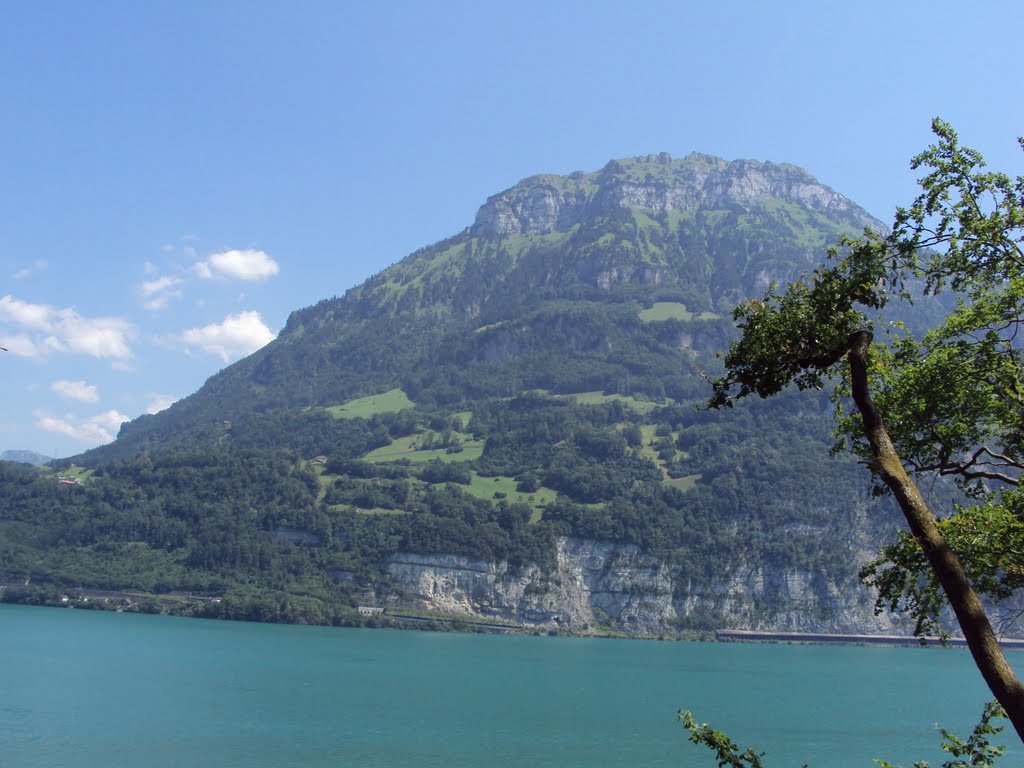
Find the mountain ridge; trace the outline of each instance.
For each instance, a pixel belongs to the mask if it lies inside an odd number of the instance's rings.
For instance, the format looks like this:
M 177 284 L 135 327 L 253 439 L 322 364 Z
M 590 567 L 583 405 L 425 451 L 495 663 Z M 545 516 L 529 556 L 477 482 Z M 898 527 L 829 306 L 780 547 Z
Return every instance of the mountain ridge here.
M 680 159 L 664 153 L 609 161 L 601 170 L 589 173 L 577 171 L 566 176 L 540 174 L 525 178 L 505 191 L 490 197 L 479 210 L 470 231 L 475 235 L 495 237 L 517 234 L 543 234 L 566 229 L 588 217 L 608 213 L 618 207 L 660 212 L 706 208 L 716 209 L 752 205 L 767 197 L 797 200 L 811 210 L 845 218 L 854 229 L 882 225 L 859 206 L 820 182 L 798 166 L 750 160 L 727 161 L 711 155 L 693 152 Z
M 44 455 L 34 451 L 18 449 L 0 451 L 0 460 L 16 462 L 34 465 L 45 465 L 52 461 L 52 457 Z

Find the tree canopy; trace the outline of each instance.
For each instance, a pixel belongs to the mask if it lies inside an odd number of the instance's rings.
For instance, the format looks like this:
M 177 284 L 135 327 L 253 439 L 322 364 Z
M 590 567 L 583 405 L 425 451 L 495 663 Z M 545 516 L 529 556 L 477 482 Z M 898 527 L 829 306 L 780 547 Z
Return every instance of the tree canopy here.
M 711 407 L 723 407 L 746 395 L 773 396 L 791 384 L 801 389 L 822 387 L 826 379 L 836 377 L 839 445 L 852 449 L 881 481 L 878 490 L 896 497 L 911 529 L 863 571 L 865 579 L 879 589 L 879 605 L 911 612 L 921 633 L 931 627 L 944 604 L 952 607 L 979 667 L 1019 733 L 1024 739 L 1024 691 L 1003 657 L 977 593 L 999 601 L 1024 584 L 1024 507 L 1018 487 L 1024 460 L 1024 375 L 1019 334 L 1024 317 L 1024 178 L 988 171 L 979 152 L 962 146 L 950 124 L 934 120 L 935 143 L 911 161 L 913 169 L 923 169 L 919 195 L 908 208 L 898 208 L 890 233 L 866 230 L 860 238 L 843 238 L 824 266 L 780 290 L 774 284 L 762 298 L 739 305 L 733 314 L 743 334 L 725 356 L 726 373 L 714 383 Z M 933 328 L 922 333 L 900 321 L 900 312 L 925 294 L 945 297 L 949 311 Z M 913 478 L 950 477 L 970 501 L 939 511 L 926 504 Z

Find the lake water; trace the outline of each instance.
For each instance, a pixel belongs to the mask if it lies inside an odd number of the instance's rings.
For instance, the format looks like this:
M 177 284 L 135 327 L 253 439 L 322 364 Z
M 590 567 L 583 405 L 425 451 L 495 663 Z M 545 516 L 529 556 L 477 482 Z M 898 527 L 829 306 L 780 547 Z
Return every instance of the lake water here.
M 658 642 L 293 627 L 0 605 L 0 767 L 5 768 L 158 768 L 412 766 L 558 766 L 562 768 L 605 766 L 714 766 L 704 750 L 689 743 L 675 716 L 680 706 L 766 752 L 766 767 L 871 768 L 873 756 L 908 765 L 920 758 L 941 766 L 935 722 L 966 736 L 988 697 L 966 651 L 947 649 L 909 649 Z M 1007 767 L 1024 764 L 1024 750 L 1017 746 L 1002 762 Z M 1003 744 L 1017 737 L 1004 731 Z M 1020 669 L 1020 652 L 1010 656 Z

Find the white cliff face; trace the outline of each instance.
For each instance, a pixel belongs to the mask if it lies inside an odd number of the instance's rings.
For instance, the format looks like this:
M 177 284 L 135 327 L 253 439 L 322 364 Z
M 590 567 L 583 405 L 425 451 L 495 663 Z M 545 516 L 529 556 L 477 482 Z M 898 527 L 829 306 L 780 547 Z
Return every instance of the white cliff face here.
M 428 609 L 484 618 L 497 618 L 540 627 L 560 627 L 580 630 L 607 624 L 638 634 L 657 634 L 687 626 L 687 619 L 696 613 L 715 611 L 724 627 L 759 630 L 861 633 L 898 631 L 887 618 L 873 616 L 873 598 L 862 586 L 830 582 L 825 576 L 804 571 L 736 564 L 727 580 L 709 585 L 675 584 L 666 565 L 632 546 L 564 536 L 557 541 L 557 570 L 547 575 L 534 565 L 514 574 L 507 563 L 488 563 L 454 555 L 397 554 L 387 563 L 386 570 L 402 591 Z
M 537 235 L 567 229 L 577 222 L 586 205 L 586 194 L 580 190 L 561 192 L 541 176 L 528 179 L 523 183 L 528 185 L 521 194 L 512 195 L 504 194 L 490 197 L 478 213 L 474 227 L 480 231 L 499 237 L 515 234 Z
M 876 633 L 899 634 L 910 628 L 886 615 L 874 616 L 874 595 L 860 584 L 836 582 L 821 573 L 795 569 L 785 570 L 763 565 L 755 566 L 739 564 L 727 580 L 711 587 L 699 586 L 684 591 L 684 598 L 677 608 L 684 615 L 699 607 L 720 606 L 722 614 L 728 619 L 728 628 L 762 631 L 867 634 Z

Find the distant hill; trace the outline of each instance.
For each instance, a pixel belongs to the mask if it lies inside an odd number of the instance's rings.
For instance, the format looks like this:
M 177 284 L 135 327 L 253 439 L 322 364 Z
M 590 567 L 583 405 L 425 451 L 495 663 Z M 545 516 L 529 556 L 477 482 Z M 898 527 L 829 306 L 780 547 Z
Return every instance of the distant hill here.
M 532 176 L 485 201 L 472 225 L 453 237 L 420 250 L 343 294 L 292 313 L 276 341 L 211 377 L 200 390 L 164 411 L 124 424 L 115 442 L 74 457 L 74 475 L 63 480 L 0 466 L 1 578 L 56 588 L 134 589 L 158 595 L 192 592 L 224 598 L 177 610 L 222 616 L 321 623 L 384 622 L 377 613 L 359 618 L 357 604 L 497 619 L 546 629 L 657 633 L 724 627 L 837 631 L 888 629 L 855 575 L 896 518 L 872 497 L 863 469 L 847 458 L 828 459 L 832 415 L 827 393 L 795 393 L 767 402 L 744 402 L 727 415 L 702 410 L 719 352 L 733 335 L 732 306 L 819 263 L 839 235 L 883 226 L 855 204 L 793 165 L 662 154 L 613 161 L 594 173 Z
M 52 461 L 52 457 L 46 456 L 32 451 L 24 450 L 5 450 L 0 455 L 0 460 L 37 465 L 45 465 Z

